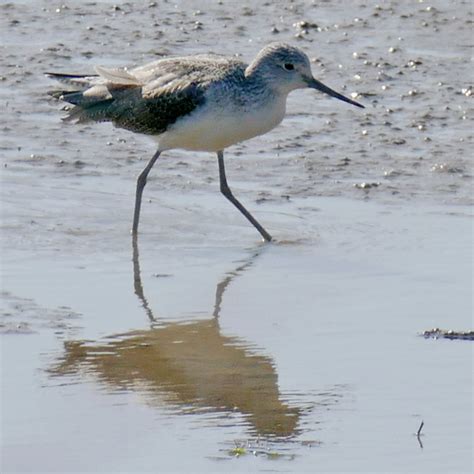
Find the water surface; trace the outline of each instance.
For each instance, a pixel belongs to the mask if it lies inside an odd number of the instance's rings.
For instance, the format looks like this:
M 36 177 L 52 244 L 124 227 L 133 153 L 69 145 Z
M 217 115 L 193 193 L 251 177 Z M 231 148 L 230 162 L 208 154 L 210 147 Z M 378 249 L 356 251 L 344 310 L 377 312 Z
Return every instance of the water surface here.
M 381 2 L 380 6 L 341 2 L 270 2 L 256 6 L 249 2 L 217 2 L 198 10 L 193 2 L 122 3 L 102 1 L 56 5 L 27 1 L 4 3 L 1 7 L 2 53 L 0 57 L 2 235 L 1 389 L 2 472 L 472 472 L 472 344 L 468 341 L 430 340 L 419 336 L 427 328 L 472 330 L 472 31 L 470 2 Z M 316 77 L 367 105 L 364 112 L 306 90 L 290 95 L 287 120 L 274 132 L 227 150 L 228 181 L 235 192 L 277 240 L 271 245 L 260 244 L 258 235 L 218 192 L 217 164 L 214 155 L 171 151 L 154 169 L 146 189 L 138 244 L 133 245 L 129 234 L 136 177 L 154 150 L 152 140 L 102 125 L 61 124 L 59 106 L 44 94 L 55 85 L 42 76 L 44 71 L 91 72 L 95 64 L 132 66 L 164 55 L 213 51 L 251 58 L 266 43 L 276 40 L 294 42 L 311 56 Z M 425 424 L 419 438 L 415 435 L 422 420 Z

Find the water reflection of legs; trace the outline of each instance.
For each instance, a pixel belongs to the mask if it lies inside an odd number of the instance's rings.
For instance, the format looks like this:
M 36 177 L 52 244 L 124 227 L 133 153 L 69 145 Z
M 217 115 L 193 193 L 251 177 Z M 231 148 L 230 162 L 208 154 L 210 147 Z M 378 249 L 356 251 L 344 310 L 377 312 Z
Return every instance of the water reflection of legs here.
M 142 281 L 141 276 L 139 254 L 137 234 L 133 234 L 132 239 L 132 254 L 133 268 L 134 288 L 134 292 L 139 299 L 150 321 L 155 321 L 154 316 L 147 300 L 144 294 Z
M 213 313 L 214 318 L 218 318 L 221 310 L 223 295 L 230 283 L 237 277 L 242 274 L 253 265 L 257 259 L 264 251 L 267 247 L 267 243 L 262 243 L 252 250 L 249 256 L 232 271 L 227 273 L 223 279 L 216 285 L 215 301 Z M 150 321 L 157 321 L 149 304 L 144 292 L 141 276 L 139 251 L 137 235 L 132 235 L 132 256 L 133 266 L 134 292 L 139 299 Z

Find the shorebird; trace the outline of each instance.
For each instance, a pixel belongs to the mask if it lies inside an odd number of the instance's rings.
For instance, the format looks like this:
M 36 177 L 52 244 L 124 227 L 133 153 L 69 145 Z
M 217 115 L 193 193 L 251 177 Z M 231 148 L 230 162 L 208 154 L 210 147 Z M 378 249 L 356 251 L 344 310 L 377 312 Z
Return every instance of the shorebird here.
M 81 123 L 110 121 L 117 127 L 140 133 L 154 136 L 158 143 L 158 149 L 139 176 L 137 180 L 132 232 L 135 238 L 138 231 L 142 196 L 149 172 L 163 151 L 172 149 L 217 152 L 220 186 L 220 191 L 251 223 L 259 232 L 265 241 L 271 241 L 272 237 L 234 196 L 227 183 L 224 162 L 224 149 L 232 145 L 269 132 L 284 119 L 287 96 L 293 89 L 312 88 L 358 107 L 364 106 L 340 94 L 314 78 L 307 55 L 299 49 L 284 43 L 272 43 L 263 48 L 251 63 L 247 64 L 237 59 L 212 54 L 164 58 L 130 70 L 126 68 L 116 69 L 95 67 L 96 75 L 77 75 L 50 73 L 46 75 L 74 87 L 74 90 L 51 91 L 54 97 L 74 105 L 65 120 Z

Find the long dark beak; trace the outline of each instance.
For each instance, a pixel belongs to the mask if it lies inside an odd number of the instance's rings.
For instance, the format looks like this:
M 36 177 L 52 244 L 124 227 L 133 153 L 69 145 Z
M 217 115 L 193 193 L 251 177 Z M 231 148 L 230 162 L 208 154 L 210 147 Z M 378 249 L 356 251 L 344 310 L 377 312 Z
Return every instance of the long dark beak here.
M 364 105 L 350 99 L 335 91 L 322 83 L 311 77 L 307 81 L 308 87 L 315 89 L 327 94 L 340 100 L 361 108 L 365 108 Z

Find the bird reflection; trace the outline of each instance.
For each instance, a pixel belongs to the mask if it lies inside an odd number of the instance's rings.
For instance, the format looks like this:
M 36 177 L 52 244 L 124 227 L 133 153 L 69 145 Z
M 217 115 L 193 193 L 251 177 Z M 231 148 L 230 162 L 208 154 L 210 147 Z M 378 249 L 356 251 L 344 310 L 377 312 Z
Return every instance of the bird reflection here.
M 224 420 L 226 415 L 237 411 L 243 415 L 254 434 L 266 436 L 288 437 L 296 434 L 300 413 L 299 408 L 289 406 L 281 400 L 276 370 L 271 358 L 259 354 L 238 338 L 221 334 L 218 321 L 225 291 L 233 280 L 251 267 L 263 250 L 263 246 L 254 251 L 249 258 L 228 274 L 217 285 L 213 314 L 209 319 L 182 323 L 164 323 L 156 319 L 145 295 L 141 277 L 138 244 L 133 238 L 133 262 L 134 290 L 151 322 L 151 328 L 112 336 L 101 342 L 79 341 L 65 342 L 65 354 L 57 365 L 49 370 L 54 376 L 71 375 L 82 372 L 93 373 L 102 382 L 113 390 L 134 390 L 145 394 L 149 403 L 157 405 L 167 404 L 182 413 L 205 412 L 218 414 L 218 418 Z

